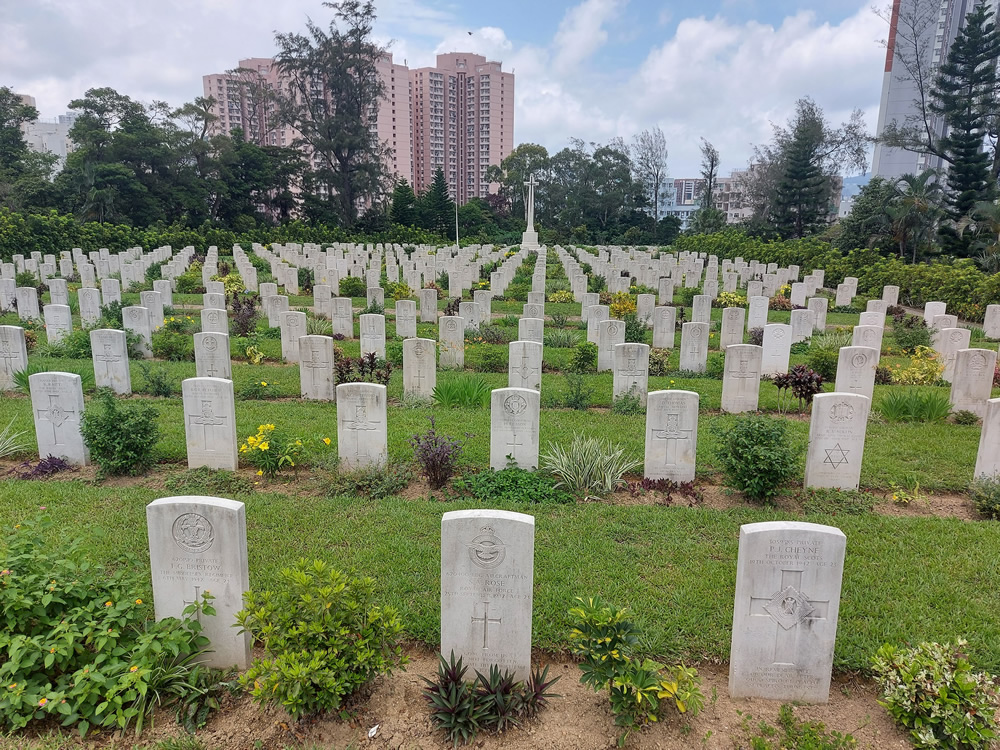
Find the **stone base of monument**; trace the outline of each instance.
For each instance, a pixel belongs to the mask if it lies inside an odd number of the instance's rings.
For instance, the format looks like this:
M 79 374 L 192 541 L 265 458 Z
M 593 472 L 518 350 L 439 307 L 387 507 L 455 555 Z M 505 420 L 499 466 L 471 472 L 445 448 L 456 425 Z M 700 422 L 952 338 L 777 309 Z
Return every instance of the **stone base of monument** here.
M 522 234 L 521 246 L 528 248 L 535 248 L 539 247 L 537 231 L 527 231 Z

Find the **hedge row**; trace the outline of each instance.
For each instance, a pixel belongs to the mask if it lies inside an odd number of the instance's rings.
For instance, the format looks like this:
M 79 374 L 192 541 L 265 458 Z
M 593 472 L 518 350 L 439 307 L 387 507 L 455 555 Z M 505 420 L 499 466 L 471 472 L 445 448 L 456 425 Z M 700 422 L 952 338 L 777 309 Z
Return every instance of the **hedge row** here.
M 778 241 L 765 241 L 734 231 L 710 235 L 684 236 L 677 239 L 673 249 L 692 252 L 703 252 L 729 259 L 740 257 L 781 265 L 798 264 L 805 274 L 817 268 L 825 269 L 825 286 L 833 288 L 848 276 L 858 277 L 858 293 L 870 297 L 880 297 L 884 285 L 899 285 L 901 304 L 917 307 L 934 300 L 946 302 L 949 312 L 971 321 L 982 322 L 987 304 L 1000 304 L 1000 274 L 987 274 L 978 269 L 973 261 L 968 259 L 934 261 L 929 263 L 908 264 L 895 257 L 886 257 L 875 249 L 856 249 L 845 254 L 818 239 Z
M 117 252 L 133 247 L 154 248 L 168 244 L 176 249 L 191 245 L 203 252 L 210 246 L 229 248 L 238 243 L 248 250 L 253 243 L 288 242 L 327 244 L 337 242 L 394 243 L 407 244 L 442 244 L 442 239 L 435 234 L 422 230 L 396 225 L 384 232 L 370 235 L 349 232 L 339 227 L 317 226 L 297 222 L 238 233 L 206 224 L 196 229 L 173 226 L 141 228 L 121 224 L 81 223 L 74 217 L 53 211 L 47 214 L 20 214 L 4 208 L 0 210 L 0 259 L 9 261 L 14 253 L 28 254 L 35 251 L 54 254 L 77 247 L 89 252 L 105 248 Z

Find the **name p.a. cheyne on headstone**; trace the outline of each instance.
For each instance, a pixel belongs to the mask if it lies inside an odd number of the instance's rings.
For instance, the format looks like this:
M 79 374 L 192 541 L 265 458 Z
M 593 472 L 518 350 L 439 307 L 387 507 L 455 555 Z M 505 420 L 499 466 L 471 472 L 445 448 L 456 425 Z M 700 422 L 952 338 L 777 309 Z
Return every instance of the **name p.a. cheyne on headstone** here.
M 533 585 L 534 517 L 516 512 L 482 509 L 446 512 L 442 518 L 441 545 L 441 652 L 447 658 L 453 653 L 472 669 L 488 674 L 492 665 L 512 671 L 517 681 L 530 677 Z
M 772 700 L 823 703 L 828 702 L 846 545 L 846 536 L 838 528 L 810 523 L 777 521 L 742 525 L 740 534 L 730 661 L 729 691 L 732 698 L 758 697 Z
M 202 661 L 213 668 L 249 667 L 251 642 L 249 633 L 240 633 L 234 616 L 243 608 L 243 595 L 249 588 L 245 508 L 243 503 L 221 498 L 197 496 L 159 498 L 146 506 L 155 617 L 159 620 L 169 617 L 180 618 L 188 606 L 203 599 L 204 593 L 214 597 L 210 602 L 216 612 L 215 616 L 198 613 L 203 633 L 210 641 L 209 652 Z

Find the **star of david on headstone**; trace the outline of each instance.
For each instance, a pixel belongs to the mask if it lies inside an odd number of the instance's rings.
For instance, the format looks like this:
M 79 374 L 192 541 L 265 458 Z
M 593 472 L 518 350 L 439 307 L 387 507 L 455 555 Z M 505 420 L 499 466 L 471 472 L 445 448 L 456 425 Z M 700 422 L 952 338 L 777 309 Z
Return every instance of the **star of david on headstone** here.
M 832 466 L 830 467 L 836 470 L 840 466 L 849 463 L 847 456 L 850 451 L 849 449 L 843 449 L 839 443 L 833 448 L 829 449 L 825 449 L 826 457 L 822 463 Z

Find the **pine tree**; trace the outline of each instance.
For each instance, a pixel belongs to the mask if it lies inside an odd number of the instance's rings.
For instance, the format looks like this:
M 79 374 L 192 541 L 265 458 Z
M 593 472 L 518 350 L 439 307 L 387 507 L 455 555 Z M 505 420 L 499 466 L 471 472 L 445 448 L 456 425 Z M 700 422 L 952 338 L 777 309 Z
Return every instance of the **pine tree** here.
M 391 222 L 406 226 L 413 226 L 417 223 L 416 197 L 412 188 L 405 179 L 399 179 L 393 191 L 389 215 Z
M 784 163 L 775 193 L 771 221 L 782 238 L 800 238 L 816 230 L 824 223 L 829 210 L 830 180 L 823 172 L 819 162 L 818 149 L 823 137 L 821 126 L 815 119 L 803 118 L 796 124 L 791 140 L 784 157 Z
M 983 146 L 987 130 L 987 116 L 996 106 L 997 71 L 995 62 L 1000 53 L 1000 32 L 990 17 L 987 3 L 981 3 L 967 15 L 965 25 L 955 40 L 933 84 L 930 110 L 945 121 L 948 129 L 938 145 L 950 157 L 947 175 L 947 216 L 954 224 L 970 213 L 978 202 L 994 200 L 997 194 L 996 182 L 991 176 L 991 158 Z M 952 225 L 945 225 L 940 233 L 945 251 L 968 257 L 973 239 L 971 234 L 959 234 Z
M 438 167 L 435 171 L 431 186 L 420 196 L 417 209 L 421 226 L 446 237 L 451 236 L 453 232 L 455 212 L 455 205 L 450 196 L 447 183 L 442 169 Z

